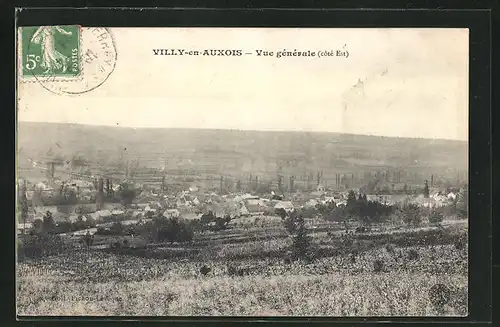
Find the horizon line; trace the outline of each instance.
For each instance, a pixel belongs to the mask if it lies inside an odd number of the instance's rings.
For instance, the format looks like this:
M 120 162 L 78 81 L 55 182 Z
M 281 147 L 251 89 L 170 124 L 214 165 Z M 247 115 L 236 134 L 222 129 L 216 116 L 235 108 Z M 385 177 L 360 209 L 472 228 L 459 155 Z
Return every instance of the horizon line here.
M 211 128 L 181 127 L 151 127 L 147 126 L 135 127 L 131 126 L 100 124 L 90 124 L 70 122 L 48 122 L 25 120 L 18 120 L 17 124 L 21 123 L 44 124 L 51 124 L 56 125 L 56 124 L 81 126 L 100 127 L 118 128 L 127 129 L 136 129 L 177 130 L 201 130 L 224 131 L 258 132 L 281 133 L 304 133 L 327 134 L 333 134 L 354 136 L 388 138 L 400 139 L 421 140 L 451 141 L 468 143 L 469 139 L 436 138 L 420 137 L 416 136 L 412 137 L 408 136 L 392 136 L 376 134 L 368 134 L 350 133 L 331 131 L 323 131 L 291 130 L 270 130 L 248 129 L 222 128 Z

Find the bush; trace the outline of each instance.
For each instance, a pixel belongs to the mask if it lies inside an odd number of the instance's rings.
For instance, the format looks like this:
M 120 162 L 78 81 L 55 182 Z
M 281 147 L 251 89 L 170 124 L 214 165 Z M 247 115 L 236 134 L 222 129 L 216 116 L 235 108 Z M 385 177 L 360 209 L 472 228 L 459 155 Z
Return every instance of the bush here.
M 34 233 L 34 232 L 29 235 L 25 235 L 21 242 L 18 245 L 18 259 L 23 260 L 26 258 L 37 258 L 45 256 L 55 255 L 61 253 L 64 249 L 64 243 L 60 237 L 56 235 L 49 234 L 43 233 Z
M 419 255 L 417 251 L 414 249 L 412 249 L 408 251 L 408 256 L 407 254 L 408 260 L 414 260 L 418 259 Z
M 415 226 L 415 227 L 420 225 L 422 220 L 421 216 L 420 209 L 417 205 L 412 203 L 409 203 L 404 205 L 401 211 L 402 218 L 404 222 L 408 225 Z
M 390 244 L 387 244 L 385 247 L 386 251 L 391 254 L 394 254 L 395 253 L 395 249 L 394 245 Z
M 215 220 L 215 225 L 211 226 L 210 230 L 217 231 L 226 229 L 228 224 L 230 220 L 228 220 L 224 218 L 217 217 Z
M 119 192 L 119 195 L 124 205 L 130 205 L 136 197 L 137 196 L 137 192 L 135 190 L 126 188 Z
M 450 288 L 443 284 L 434 284 L 429 290 L 429 300 L 433 306 L 435 310 L 436 310 L 440 313 L 444 313 L 444 306 L 450 301 L 451 297 L 451 293 Z
M 459 236 L 457 240 L 454 241 L 454 247 L 458 250 L 462 250 L 466 248 L 468 241 L 467 235 L 465 234 L 463 234 Z
M 115 222 L 110 228 L 111 233 L 114 235 L 123 235 L 124 231 L 124 226 L 119 222 Z
M 442 212 L 436 210 L 432 210 L 429 215 L 429 222 L 432 224 L 440 224 L 443 220 L 444 216 Z
M 297 225 L 295 230 L 295 234 L 293 238 L 292 250 L 294 258 L 305 258 L 305 259 L 309 258 L 310 252 L 311 242 L 311 238 L 307 234 L 307 230 L 305 226 L 304 218 L 302 216 L 298 216 L 295 220 Z
M 300 208 L 300 213 L 303 217 L 308 218 L 315 218 L 319 213 L 317 209 L 313 207 L 305 207 L 301 209 Z
M 161 219 L 155 220 L 155 226 L 157 230 L 157 241 L 180 242 L 189 242 L 193 240 L 194 232 L 192 226 L 186 221 L 181 219 L 175 218 L 170 218 L 165 220 Z
M 56 224 L 50 211 L 47 211 L 45 215 L 43 216 L 42 225 L 42 229 L 43 233 L 51 233 L 54 231 Z
M 380 260 L 375 260 L 373 264 L 373 271 L 377 273 L 379 272 L 383 272 L 385 268 L 385 266 L 384 261 Z

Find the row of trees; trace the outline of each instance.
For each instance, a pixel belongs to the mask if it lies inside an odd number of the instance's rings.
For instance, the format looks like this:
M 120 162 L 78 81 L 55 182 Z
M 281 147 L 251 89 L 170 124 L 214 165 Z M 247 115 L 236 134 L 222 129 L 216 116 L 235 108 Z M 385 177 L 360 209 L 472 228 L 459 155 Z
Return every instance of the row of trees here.
M 448 205 L 436 208 L 426 208 L 413 203 L 407 203 L 392 205 L 382 203 L 378 201 L 373 201 L 367 200 L 367 196 L 363 194 L 356 195 L 353 191 L 349 191 L 346 204 L 338 206 L 333 202 L 325 204 L 318 204 L 314 207 L 306 207 L 298 210 L 299 213 L 306 218 L 321 217 L 327 220 L 340 222 L 348 220 L 357 220 L 364 225 L 369 225 L 389 220 L 398 220 L 410 225 L 415 226 L 420 225 L 425 217 L 432 224 L 440 223 L 445 217 L 455 217 L 462 219 L 467 218 L 467 204 L 468 200 L 466 192 L 458 197 L 453 202 Z
M 211 211 L 202 215 L 200 219 L 192 219 L 188 220 L 181 217 L 175 217 L 167 218 L 163 217 L 160 211 L 152 218 L 152 220 L 145 223 L 129 226 L 124 226 L 120 222 L 116 222 L 109 228 L 105 228 L 99 227 L 97 233 L 103 235 L 141 235 L 145 238 L 153 242 L 176 242 L 180 243 L 191 242 L 195 234 L 207 231 L 216 231 L 226 229 L 231 219 L 229 215 L 223 218 L 215 216 Z

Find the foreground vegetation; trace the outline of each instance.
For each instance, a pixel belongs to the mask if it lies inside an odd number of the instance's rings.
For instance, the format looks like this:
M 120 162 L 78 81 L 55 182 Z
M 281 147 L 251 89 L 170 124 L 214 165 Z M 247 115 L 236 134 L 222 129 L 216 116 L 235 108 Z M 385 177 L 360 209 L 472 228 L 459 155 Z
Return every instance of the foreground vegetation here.
M 293 251 L 298 234 L 291 235 L 279 217 L 234 219 L 225 230 L 197 232 L 191 242 L 147 242 L 139 236 L 111 236 L 114 242 L 127 243 L 119 247 L 101 247 L 97 245 L 89 248 L 77 243 L 80 248 L 70 247 L 60 254 L 21 262 L 18 269 L 18 313 L 23 315 L 315 315 L 341 316 L 432 315 L 467 315 L 467 238 L 465 222 L 426 228 L 395 227 L 390 225 L 381 225 L 369 232 L 345 232 L 339 223 L 306 219 L 310 256 L 305 259 L 289 260 L 287 255 Z M 437 284 L 445 287 L 435 295 L 432 290 Z M 101 236 L 96 242 L 105 242 L 107 237 Z

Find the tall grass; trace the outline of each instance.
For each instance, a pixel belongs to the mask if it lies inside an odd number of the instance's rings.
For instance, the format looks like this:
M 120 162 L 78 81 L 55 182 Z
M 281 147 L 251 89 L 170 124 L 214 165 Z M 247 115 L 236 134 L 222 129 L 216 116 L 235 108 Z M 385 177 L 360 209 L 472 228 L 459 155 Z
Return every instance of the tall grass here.
M 459 275 L 420 275 L 392 272 L 385 274 L 366 274 L 355 276 L 333 274 L 326 276 L 306 276 L 298 275 L 280 276 L 213 277 L 197 279 L 173 279 L 166 276 L 150 281 L 122 282 L 109 282 L 93 284 L 83 284 L 69 281 L 62 283 L 56 279 L 25 278 L 21 282 L 18 289 L 21 294 L 29 293 L 30 297 L 20 297 L 18 305 L 20 315 L 207 315 L 236 315 L 240 316 L 265 315 L 269 312 L 274 315 L 311 316 L 421 316 L 436 315 L 428 298 L 428 289 L 437 282 L 447 284 L 453 291 L 453 300 L 445 308 L 445 315 L 462 316 L 467 314 L 467 277 Z

